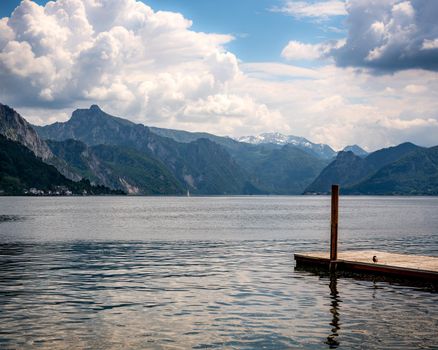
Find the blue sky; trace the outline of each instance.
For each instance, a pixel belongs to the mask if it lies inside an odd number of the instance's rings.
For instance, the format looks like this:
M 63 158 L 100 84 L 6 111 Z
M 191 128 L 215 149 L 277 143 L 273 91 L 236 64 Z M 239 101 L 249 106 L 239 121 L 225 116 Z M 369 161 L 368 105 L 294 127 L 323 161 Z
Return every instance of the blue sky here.
M 325 39 L 337 39 L 343 36 L 338 33 L 334 33 L 327 29 L 331 26 L 341 27 L 342 17 L 336 17 L 322 23 L 303 19 L 297 19 L 277 12 L 273 12 L 272 9 L 283 6 L 284 1 L 260 0 L 226 0 L 216 1 L 194 0 L 185 1 L 177 0 L 154 0 L 148 2 L 153 8 L 181 12 L 188 18 L 193 20 L 193 30 L 232 34 L 236 39 L 227 46 L 233 52 L 241 59 L 247 61 L 262 61 L 281 60 L 281 51 L 290 40 L 298 40 L 309 43 L 315 43 Z
M 213 133 L 221 135 L 241 136 L 272 132 L 301 136 L 339 149 L 349 144 L 357 144 L 371 150 L 408 141 L 427 146 L 438 145 L 438 1 L 422 0 L 233 0 L 59 0 L 48 3 L 42 0 L 2 0 L 0 9 L 0 101 L 15 108 L 32 123 L 45 124 L 68 119 L 74 109 L 97 104 L 107 112 L 147 125 Z
M 218 1 L 210 0 L 149 0 L 144 2 L 155 10 L 173 11 L 181 13 L 187 18 L 193 21 L 192 29 L 197 31 L 223 33 L 233 35 L 236 39 L 227 45 L 227 49 L 236 54 L 241 60 L 254 62 L 273 61 L 283 61 L 281 54 L 282 50 L 291 39 L 313 44 L 323 40 L 338 39 L 342 38 L 346 33 L 334 32 L 332 28 L 343 29 L 344 16 L 337 16 L 323 20 L 297 18 L 273 11 L 276 8 L 281 8 L 285 2 L 281 0 L 222 0 Z M 12 11 L 21 2 L 18 0 L 5 0 L 1 7 L 0 17 L 9 16 Z M 35 2 L 42 5 L 47 4 L 47 0 L 36 0 Z M 314 65 L 318 62 L 300 62 L 304 65 Z

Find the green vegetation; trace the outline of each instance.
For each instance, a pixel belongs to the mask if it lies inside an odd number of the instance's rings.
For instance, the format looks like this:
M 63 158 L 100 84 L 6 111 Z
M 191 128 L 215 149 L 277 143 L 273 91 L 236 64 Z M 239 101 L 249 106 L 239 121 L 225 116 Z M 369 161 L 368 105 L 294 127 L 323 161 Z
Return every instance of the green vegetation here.
M 360 183 L 370 177 L 383 167 L 397 161 L 407 155 L 414 151 L 422 148 L 410 143 L 404 143 L 397 146 L 379 150 L 370 154 L 365 158 L 360 157 L 350 152 L 340 152 L 335 160 L 329 164 L 313 182 L 306 188 L 305 193 L 329 193 L 331 184 L 340 184 L 342 193 L 346 193 L 346 189 Z
M 49 142 L 54 153 L 63 159 L 81 173 L 91 179 L 118 189 L 121 182 L 108 179 L 116 175 L 129 183 L 129 187 L 138 193 L 151 194 L 179 194 L 189 189 L 191 193 L 206 194 L 229 194 L 258 193 L 242 169 L 223 147 L 208 139 L 199 138 L 187 143 L 181 143 L 174 140 L 151 132 L 148 127 L 108 115 L 96 106 L 86 110 L 76 110 L 70 120 L 65 123 L 57 123 L 44 127 L 35 127 L 42 137 L 60 141 L 69 138 L 81 141 L 89 147 L 87 151 L 70 147 L 68 151 L 57 150 L 54 143 Z M 89 167 L 89 163 L 103 166 L 105 173 L 99 166 Z M 95 157 L 93 162 L 84 159 L 88 157 Z M 111 151 L 105 146 L 112 146 Z M 68 155 L 72 150 L 75 155 Z M 106 176 L 108 182 L 103 181 Z M 85 147 L 77 145 L 74 147 Z
M 265 193 L 278 194 L 301 194 L 309 183 L 314 179 L 327 164 L 329 162 L 316 156 L 310 154 L 292 145 L 288 144 L 279 149 L 272 145 L 266 144 L 253 147 L 252 151 L 245 154 L 246 158 L 240 158 L 248 172 L 252 174 L 254 184 Z
M 9 140 L 0 134 L 0 193 L 4 195 L 45 194 L 90 194 L 94 195 L 101 194 L 123 194 L 119 191 L 113 191 L 103 186 L 91 186 L 89 180 L 82 180 L 78 182 L 74 182 L 66 178 L 56 170 L 56 168 L 43 162 L 41 159 L 36 157 L 32 151 L 17 142 Z
M 113 188 L 120 188 L 142 194 L 179 194 L 187 189 L 196 194 L 257 194 L 264 193 L 287 194 L 299 194 L 318 174 L 321 169 L 326 165 L 325 161 L 292 145 L 281 146 L 272 144 L 264 144 L 256 145 L 241 143 L 226 137 L 221 137 L 206 133 L 192 133 L 178 130 L 150 128 L 108 115 L 95 105 L 88 109 L 76 110 L 69 121 L 36 128 L 42 137 L 61 141 L 71 137 L 85 144 L 69 145 L 67 140 L 62 148 L 52 141 L 47 141 L 52 152 L 71 166 L 73 170 L 95 182 L 104 184 Z
M 342 189 L 350 184 L 354 184 L 360 179 L 366 177 L 370 170 L 367 165 L 365 160 L 349 151 L 347 152 L 340 152 L 335 160 L 329 164 L 326 168 L 324 168 L 317 178 L 305 189 L 304 193 L 329 193 L 332 184 L 339 184 Z
M 48 141 L 52 152 L 67 165 L 65 169 L 89 179 L 94 183 L 138 194 L 183 194 L 188 189 L 195 194 L 279 194 L 328 193 L 332 183 L 340 183 L 342 193 L 373 194 L 435 194 L 436 169 L 433 156 L 427 150 L 410 143 L 406 143 L 374 152 L 368 155 L 356 145 L 346 148 L 360 154 L 360 157 L 349 151 L 340 152 L 330 164 L 313 151 L 290 144 L 283 146 L 276 144 L 248 144 L 206 133 L 193 133 L 185 131 L 148 127 L 106 114 L 97 105 L 87 109 L 76 110 L 69 121 L 36 128 L 41 137 L 62 142 Z
M 358 184 L 349 188 L 345 189 L 344 193 L 353 194 L 402 195 L 438 195 L 438 146 L 427 149 L 418 149 L 406 155 L 399 160 L 387 165 L 383 167 L 370 177 Z
M 112 188 L 121 189 L 134 194 L 154 195 L 163 194 L 181 194 L 186 191 L 179 183 L 175 177 L 158 161 L 137 150 L 124 147 L 111 146 L 107 145 L 100 145 L 88 147 L 83 142 L 69 139 L 61 142 L 55 141 L 47 141 L 50 148 L 55 155 L 64 160 L 72 167 L 74 171 L 91 180 L 92 182 L 105 185 Z

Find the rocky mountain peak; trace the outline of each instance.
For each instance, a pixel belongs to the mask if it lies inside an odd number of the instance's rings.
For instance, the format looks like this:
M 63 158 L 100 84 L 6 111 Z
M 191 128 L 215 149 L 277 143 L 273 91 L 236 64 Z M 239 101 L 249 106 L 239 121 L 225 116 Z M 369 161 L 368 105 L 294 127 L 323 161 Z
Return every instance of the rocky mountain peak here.
M 344 160 L 353 159 L 357 158 L 357 156 L 353 151 L 347 150 L 343 150 L 345 151 L 340 151 L 337 155 L 336 159 L 339 160 Z
M 0 104 L 0 133 L 8 139 L 15 141 L 29 148 L 36 156 L 46 160 L 53 157 L 52 153 L 45 142 L 40 138 L 30 124 L 13 109 L 6 105 Z
M 245 136 L 234 139 L 237 140 L 235 141 L 253 144 L 259 144 L 270 143 L 278 145 L 286 145 L 290 144 L 302 149 L 306 151 L 310 154 L 316 155 L 323 159 L 329 159 L 335 156 L 336 152 L 328 145 L 324 144 L 318 144 L 314 143 L 303 137 L 291 135 L 285 135 L 278 132 L 273 132 L 269 133 L 263 133 L 257 136 Z
M 359 146 L 355 144 L 353 145 L 349 145 L 344 148 L 343 151 L 350 151 L 354 153 L 356 155 L 362 157 L 366 157 L 369 153 Z
M 92 104 L 89 109 L 89 110 L 94 111 L 102 111 L 100 107 L 96 104 Z

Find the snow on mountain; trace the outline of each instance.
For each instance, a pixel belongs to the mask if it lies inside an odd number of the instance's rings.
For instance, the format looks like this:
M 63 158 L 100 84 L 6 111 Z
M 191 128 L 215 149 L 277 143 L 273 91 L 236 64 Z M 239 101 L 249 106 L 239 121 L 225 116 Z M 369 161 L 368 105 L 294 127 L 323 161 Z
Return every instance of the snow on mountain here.
M 350 146 L 346 146 L 342 151 L 350 151 L 354 153 L 356 155 L 360 157 L 366 157 L 369 153 L 359 146 L 357 145 L 348 145 Z
M 253 144 L 257 144 L 270 143 L 274 144 L 281 145 L 291 144 L 299 148 L 304 150 L 309 153 L 313 154 L 321 158 L 328 159 L 333 157 L 337 154 L 331 147 L 325 144 L 316 144 L 310 141 L 305 138 L 291 135 L 284 135 L 280 133 L 276 132 L 274 133 L 263 133 L 257 136 L 245 136 L 236 138 L 237 141 L 242 142 Z

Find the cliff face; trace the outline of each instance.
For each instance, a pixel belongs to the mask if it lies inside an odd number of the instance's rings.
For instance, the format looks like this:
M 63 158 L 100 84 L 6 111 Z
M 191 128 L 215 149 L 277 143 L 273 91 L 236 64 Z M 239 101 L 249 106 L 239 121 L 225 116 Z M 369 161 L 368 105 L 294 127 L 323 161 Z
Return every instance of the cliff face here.
M 0 103 L 0 134 L 13 141 L 15 141 L 25 146 L 33 152 L 38 157 L 45 161 L 53 158 L 53 154 L 47 145 L 38 135 L 28 122 L 24 119 L 14 110 L 8 106 Z
M 158 161 L 148 156 L 144 153 L 131 149 L 116 146 L 104 145 L 88 146 L 80 141 L 70 139 L 63 141 L 57 141 L 47 140 L 48 145 L 57 157 L 63 160 L 71 166 L 75 171 L 91 181 L 92 184 L 104 185 L 110 188 L 116 189 L 120 189 L 130 194 L 153 195 L 180 194 L 184 194 L 184 189 L 166 168 Z
M 384 166 L 373 175 L 360 183 L 345 190 L 345 194 L 386 195 L 438 195 L 438 146 L 426 149 L 420 148 L 408 153 L 403 157 L 396 161 L 388 164 Z
M 306 188 L 305 193 L 329 193 L 332 184 L 338 184 L 342 187 L 355 183 L 367 175 L 370 171 L 369 167 L 364 159 L 356 155 L 351 151 L 343 151 L 338 153 L 336 159 L 329 164 L 326 168 L 324 168 L 317 178 Z
M 403 143 L 396 146 L 383 149 L 374 152 L 363 158 L 350 151 L 346 152 L 345 151 L 339 152 L 337 158 L 324 169 L 311 185 L 309 185 L 305 191 L 307 193 L 329 193 L 331 184 L 339 184 L 342 189 L 342 193 L 367 194 L 423 194 L 427 194 L 436 191 L 432 176 L 425 181 L 433 187 L 406 185 L 403 190 L 403 186 L 393 187 L 392 183 L 384 183 L 392 178 L 392 173 L 396 171 L 398 161 L 403 159 L 412 153 L 418 155 L 423 154 L 424 149 L 411 143 Z M 425 168 L 434 169 L 429 163 L 426 167 L 426 162 L 421 161 L 421 169 Z M 420 179 L 419 173 L 415 177 L 411 171 L 410 179 Z M 419 159 L 414 158 L 406 164 L 415 164 Z M 394 176 L 399 179 L 401 175 Z M 375 182 L 369 182 L 370 178 Z M 382 171 L 387 168 L 387 171 Z
M 88 168 L 93 169 L 93 176 L 98 178 L 102 183 L 114 186 L 119 186 L 131 193 L 162 193 L 180 194 L 183 190 L 189 189 L 191 193 L 204 194 L 230 194 L 253 193 L 254 189 L 249 182 L 248 176 L 234 160 L 224 147 L 208 139 L 199 138 L 187 143 L 178 142 L 171 138 L 163 137 L 150 131 L 146 126 L 107 114 L 94 104 L 88 109 L 79 109 L 74 111 L 69 121 L 35 128 L 42 138 L 59 142 L 71 139 L 82 142 L 88 146 L 90 151 L 100 160 L 99 164 L 112 171 L 103 173 L 100 168 L 91 166 L 94 162 L 89 162 L 85 155 L 79 157 L 88 164 Z M 59 152 L 61 148 L 67 151 L 73 144 L 56 145 L 51 142 L 52 151 L 68 163 L 73 164 Z
M 71 181 L 58 172 L 56 168 L 44 162 L 29 149 L 22 144 L 0 135 L 0 195 L 54 195 L 89 194 L 93 195 L 106 194 L 124 194 L 120 191 L 113 191 L 106 187 L 102 186 L 92 186 L 88 180 L 82 180 L 78 182 Z
M 83 178 L 78 174 L 64 161 L 56 157 L 50 149 L 45 141 L 39 137 L 39 136 L 32 126 L 19 114 L 13 109 L 6 105 L 0 104 L 0 135 L 3 135 L 7 139 L 14 141 L 24 146 L 33 152 L 37 157 L 42 159 L 46 163 L 52 165 L 63 175 L 69 179 L 77 182 Z

